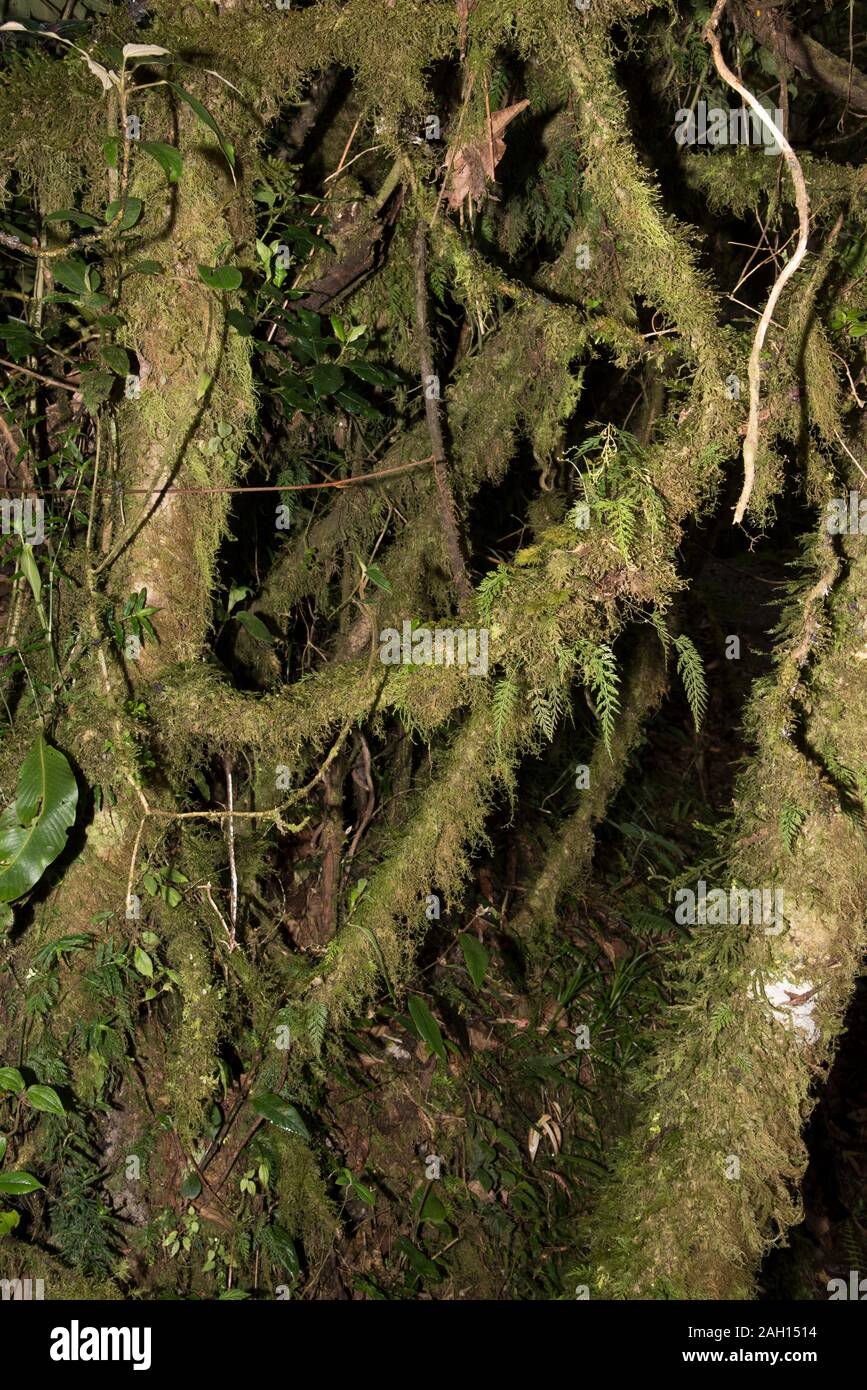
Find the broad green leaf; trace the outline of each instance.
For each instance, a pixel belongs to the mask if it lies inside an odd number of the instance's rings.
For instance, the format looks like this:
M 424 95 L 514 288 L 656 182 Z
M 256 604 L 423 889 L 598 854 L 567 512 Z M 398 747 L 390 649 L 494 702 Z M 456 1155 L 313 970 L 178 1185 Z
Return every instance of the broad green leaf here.
M 282 1130 L 309 1140 L 310 1134 L 295 1107 L 274 1093 L 267 1092 L 251 1098 L 250 1102 L 254 1111 Z
M 130 371 L 130 358 L 125 348 L 115 345 L 109 345 L 100 348 L 100 355 L 112 371 L 117 375 L 125 377 Z
M 271 644 L 272 636 L 265 625 L 257 616 L 246 610 L 239 610 L 232 615 L 238 620 L 252 636 L 261 642 Z
M 0 816 L 0 902 L 12 902 L 22 897 L 38 882 L 45 870 L 65 848 L 68 832 L 75 819 L 78 796 L 78 787 L 70 765 L 63 754 L 48 745 L 40 733 L 21 767 L 15 800 Z
M 330 395 L 341 388 L 345 379 L 340 367 L 334 364 L 325 363 L 314 367 L 312 375 L 313 388 L 317 399 Z
M 33 1109 L 56 1115 L 66 1115 L 65 1109 L 59 1095 L 53 1087 L 42 1084 L 29 1086 L 26 1091 L 26 1098 Z
M 88 229 L 97 228 L 101 225 L 98 219 L 92 215 L 76 209 L 63 209 L 47 214 L 45 220 L 50 221 L 66 222 Z
M 0 1134 L 0 1164 L 5 1156 L 8 1141 L 6 1136 Z
M 12 357 L 14 361 L 19 361 L 29 353 L 39 349 L 42 345 L 26 323 L 16 319 L 10 319 L 0 326 L 0 339 L 6 343 L 8 355 Z
M 95 414 L 100 406 L 108 397 L 116 382 L 116 377 L 112 372 L 95 370 L 82 372 L 80 386 L 82 398 L 86 407 L 91 414 Z
M 177 183 L 182 171 L 182 158 L 175 146 L 159 141 L 141 142 L 140 148 L 150 155 L 159 165 L 165 173 L 169 183 Z
M 251 336 L 254 326 L 254 321 L 248 316 L 234 309 L 229 309 L 226 315 L 227 322 L 237 332 L 242 336 L 247 337 Z
M 366 573 L 369 580 L 377 587 L 389 593 L 392 592 L 392 585 L 377 564 L 370 564 L 366 566 Z
M 400 379 L 397 374 L 375 364 L 362 362 L 349 362 L 345 364 L 350 372 L 362 380 L 370 384 L 383 386 L 397 384 Z
M 373 1192 L 350 1173 L 349 1176 L 349 1183 L 353 1191 L 364 1203 L 372 1208 L 375 1206 L 375 1197 Z
M 0 1237 L 4 1236 L 17 1227 L 20 1222 L 20 1217 L 19 1213 L 12 1210 L 0 1211 Z
M 448 1222 L 448 1213 L 440 1199 L 433 1190 L 423 1185 L 417 1191 L 413 1200 L 413 1208 L 421 1220 L 439 1224 Z
M 140 947 L 136 947 L 134 951 L 133 963 L 136 970 L 140 975 L 152 979 L 154 971 L 152 958 L 147 952 Z
M 0 1067 L 0 1092 L 3 1092 L 16 1094 L 23 1090 L 25 1085 L 24 1079 L 21 1073 L 17 1068 L 7 1067 Z
M 151 260 L 143 260 L 132 265 L 131 272 L 149 275 L 154 275 L 163 273 L 164 267 L 158 262 Z
M 199 264 L 198 271 L 201 280 L 211 289 L 231 291 L 239 288 L 242 282 L 241 272 L 234 266 L 223 266 L 211 267 Z
M 445 1047 L 441 1032 L 438 1024 L 422 999 L 417 996 L 410 996 L 408 1001 L 409 1013 L 420 1037 L 428 1046 L 444 1063 L 447 1059 Z
M 405 1256 L 412 1267 L 419 1275 L 433 1281 L 440 1280 L 442 1276 L 437 1266 L 405 1237 L 401 1236 L 396 1243 L 396 1249 Z
M 23 1195 L 43 1188 L 43 1184 L 33 1175 L 24 1171 L 8 1173 L 0 1173 L 0 1192 L 12 1195 Z
M 194 1200 L 202 1193 L 202 1184 L 201 1180 L 196 1172 L 188 1172 L 184 1177 L 180 1188 L 181 1196 L 188 1200 Z
M 94 289 L 98 288 L 98 284 L 89 283 L 89 268 L 85 262 L 77 259 L 57 260 L 53 264 L 54 277 L 57 282 L 63 285 L 77 295 L 83 295 Z
M 141 216 L 143 205 L 142 200 L 132 197 L 127 197 L 125 206 L 118 225 L 115 230 L 124 231 L 129 229 L 135 225 Z M 111 224 L 122 208 L 122 200 L 118 199 L 109 203 L 106 209 L 105 216 L 105 224 Z
M 229 165 L 234 181 L 234 166 L 235 160 L 233 147 L 226 139 L 220 127 L 212 115 L 197 97 L 176 83 L 168 83 L 169 87 L 192 109 L 199 119 L 216 137 L 220 147 Z
M 459 937 L 460 944 L 468 972 L 476 988 L 480 990 L 489 962 L 489 956 L 487 951 L 474 935 L 467 933 L 461 933 Z

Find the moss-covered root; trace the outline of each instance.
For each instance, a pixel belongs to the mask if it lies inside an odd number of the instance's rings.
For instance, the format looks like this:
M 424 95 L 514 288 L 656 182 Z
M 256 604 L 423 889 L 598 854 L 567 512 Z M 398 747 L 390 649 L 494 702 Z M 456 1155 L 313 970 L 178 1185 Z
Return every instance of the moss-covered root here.
M 661 646 L 655 632 L 642 640 L 634 660 L 626 699 L 612 738 L 610 752 L 601 735 L 597 740 L 588 770 L 588 786 L 582 791 L 580 806 L 564 824 L 520 910 L 511 923 L 511 930 L 528 943 L 544 937 L 555 922 L 557 905 L 563 894 L 577 886 L 590 867 L 594 846 L 594 828 L 605 815 L 610 803 L 622 784 L 630 756 L 641 738 L 645 721 L 662 700 L 667 685 Z
M 638 1119 L 614 1160 L 612 1176 L 594 1216 L 589 1252 L 580 1274 L 594 1297 L 738 1299 L 753 1295 L 759 1261 L 800 1216 L 797 1185 L 808 1161 L 801 1131 L 815 1101 L 814 1084 L 828 1066 L 867 943 L 867 839 L 863 828 L 867 783 L 863 731 L 867 714 L 867 541 L 861 536 L 844 540 L 844 576 L 829 596 L 834 644 L 816 628 L 814 575 L 806 588 L 774 680 L 761 688 L 748 717 L 759 750 L 737 785 L 730 874 L 704 924 L 695 925 L 682 973 L 681 1001 L 654 1057 L 637 1079 Z M 733 912 L 732 886 L 769 891 L 767 913 L 753 900 L 742 924 L 742 898 Z M 793 656 L 803 667 L 793 684 Z M 816 653 L 808 670 L 807 648 Z
M 370 996 L 377 976 L 385 975 L 392 989 L 403 989 L 412 968 L 415 946 L 427 925 L 425 896 L 434 894 L 448 906 L 457 896 L 470 869 L 470 850 L 484 838 L 486 817 L 494 795 L 510 773 L 509 756 L 516 750 L 498 751 L 491 707 L 481 704 L 466 720 L 446 757 L 442 774 L 420 795 L 418 804 L 396 849 L 374 874 L 358 912 L 331 943 L 312 999 L 326 1004 L 333 1018 L 344 1018 Z
M 30 1294 L 33 1299 L 42 1298 L 46 1301 L 117 1301 L 123 1299 L 123 1294 L 113 1282 L 85 1276 L 77 1270 L 71 1270 L 42 1248 L 7 1235 L 3 1241 L 3 1277 L 12 1280 L 31 1281 Z M 26 1286 L 22 1291 L 22 1298 L 26 1293 Z

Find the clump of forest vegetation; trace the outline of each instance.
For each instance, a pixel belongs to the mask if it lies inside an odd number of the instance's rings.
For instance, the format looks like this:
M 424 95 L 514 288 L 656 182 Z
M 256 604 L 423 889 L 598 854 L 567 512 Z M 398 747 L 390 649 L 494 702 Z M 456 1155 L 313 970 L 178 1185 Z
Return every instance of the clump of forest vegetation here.
M 2 7 L 0 190 L 0 545 L 0 1265 L 9 1278 L 44 1277 L 47 1298 L 529 1299 L 818 1298 L 867 1244 L 858 1182 L 808 1173 L 808 1130 L 847 1088 L 846 1043 L 863 1030 L 862 964 L 867 928 L 867 462 L 867 230 L 863 5 L 632 0 L 192 0 L 35 2 Z

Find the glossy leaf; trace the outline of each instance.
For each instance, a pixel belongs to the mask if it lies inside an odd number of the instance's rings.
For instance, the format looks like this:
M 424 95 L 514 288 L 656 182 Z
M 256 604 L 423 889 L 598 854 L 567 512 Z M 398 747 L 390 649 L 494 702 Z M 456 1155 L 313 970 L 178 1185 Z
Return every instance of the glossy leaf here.
M 274 1093 L 268 1092 L 251 1098 L 251 1105 L 255 1112 L 282 1130 L 299 1136 L 306 1139 L 310 1138 L 309 1131 L 294 1106 Z
M 0 815 L 0 902 L 11 902 L 21 898 L 38 882 L 45 870 L 66 847 L 67 834 L 75 819 L 78 796 L 78 787 L 69 762 L 63 754 L 48 745 L 40 733 L 21 767 L 15 801 Z
M 24 1195 L 43 1188 L 43 1184 L 33 1175 L 24 1171 L 6 1173 L 0 1173 L 0 1193 L 11 1195 Z
M 59 1095 L 53 1087 L 38 1083 L 27 1088 L 26 1095 L 27 1101 L 33 1109 L 47 1113 L 62 1116 L 67 1114 Z

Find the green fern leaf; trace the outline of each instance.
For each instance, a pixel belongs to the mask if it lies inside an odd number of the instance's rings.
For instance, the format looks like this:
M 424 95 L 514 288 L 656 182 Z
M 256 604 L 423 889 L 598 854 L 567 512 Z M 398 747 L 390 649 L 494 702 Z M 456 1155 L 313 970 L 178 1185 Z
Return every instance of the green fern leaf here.
M 678 655 L 677 669 L 683 683 L 692 714 L 696 730 L 700 730 L 707 707 L 708 694 L 702 659 L 691 639 L 684 634 L 673 639 Z

